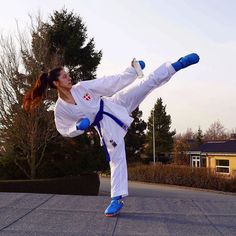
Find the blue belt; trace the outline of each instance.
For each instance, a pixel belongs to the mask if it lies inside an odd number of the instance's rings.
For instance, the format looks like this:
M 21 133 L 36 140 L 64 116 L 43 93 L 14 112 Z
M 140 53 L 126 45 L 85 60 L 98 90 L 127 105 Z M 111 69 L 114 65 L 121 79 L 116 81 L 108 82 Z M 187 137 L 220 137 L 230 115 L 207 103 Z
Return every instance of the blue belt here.
M 100 107 L 98 113 L 97 112 L 94 122 L 90 125 L 92 126 L 96 126 L 97 128 L 102 141 L 103 146 L 106 156 L 107 161 L 110 161 L 110 156 L 108 152 L 106 144 L 101 132 L 101 129 L 100 122 L 103 118 L 103 114 L 108 116 L 112 119 L 121 127 L 127 131 L 128 127 L 126 124 L 116 117 L 110 113 L 104 111 L 104 102 L 101 98 L 100 105 Z M 113 140 L 110 140 L 110 141 L 114 147 L 117 145 Z

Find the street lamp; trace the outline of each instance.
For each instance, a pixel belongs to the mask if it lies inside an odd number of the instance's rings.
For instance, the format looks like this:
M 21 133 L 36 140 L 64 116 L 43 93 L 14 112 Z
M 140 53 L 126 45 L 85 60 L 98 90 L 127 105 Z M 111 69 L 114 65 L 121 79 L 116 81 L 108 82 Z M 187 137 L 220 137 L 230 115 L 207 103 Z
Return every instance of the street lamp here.
M 155 109 L 154 107 L 153 114 L 153 162 L 155 166 L 155 160 L 156 162 L 155 158 L 156 160 L 155 155 L 155 128 L 154 117 L 154 113 Z

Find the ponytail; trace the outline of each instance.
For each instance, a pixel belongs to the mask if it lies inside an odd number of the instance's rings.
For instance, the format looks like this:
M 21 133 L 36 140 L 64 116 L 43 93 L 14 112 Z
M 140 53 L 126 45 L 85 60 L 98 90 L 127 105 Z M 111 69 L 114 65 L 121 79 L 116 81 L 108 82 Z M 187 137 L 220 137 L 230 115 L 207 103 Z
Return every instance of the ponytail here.
M 63 67 L 57 67 L 47 73 L 42 73 L 38 79 L 36 81 L 34 85 L 25 95 L 23 104 L 24 108 L 27 112 L 31 111 L 39 105 L 42 100 L 42 99 L 45 94 L 47 87 L 48 87 L 56 89 L 56 87 L 53 82 L 53 81 L 57 81 L 60 74 L 61 70 L 63 70 Z
M 42 99 L 45 94 L 46 90 L 48 86 L 48 74 L 46 73 L 42 73 L 38 79 L 36 81 L 34 85 L 26 94 L 24 98 L 24 102 L 23 103 L 24 109 L 28 112 L 32 110 L 38 106 Z

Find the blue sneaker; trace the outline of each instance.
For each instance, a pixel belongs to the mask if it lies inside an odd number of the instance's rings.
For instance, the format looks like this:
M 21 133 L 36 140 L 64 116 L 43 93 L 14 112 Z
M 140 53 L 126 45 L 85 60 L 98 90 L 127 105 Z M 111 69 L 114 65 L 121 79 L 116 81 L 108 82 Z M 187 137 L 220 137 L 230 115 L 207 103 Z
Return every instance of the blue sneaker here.
M 173 63 L 172 64 L 172 65 L 174 68 L 176 72 L 181 69 L 185 68 L 193 64 L 195 64 L 199 62 L 200 58 L 196 53 L 192 53 L 190 54 L 180 58 L 177 62 Z
M 109 206 L 108 206 L 104 213 L 107 217 L 112 217 L 118 215 L 124 204 L 124 203 L 121 199 L 120 197 L 120 199 L 114 198 L 113 197 Z

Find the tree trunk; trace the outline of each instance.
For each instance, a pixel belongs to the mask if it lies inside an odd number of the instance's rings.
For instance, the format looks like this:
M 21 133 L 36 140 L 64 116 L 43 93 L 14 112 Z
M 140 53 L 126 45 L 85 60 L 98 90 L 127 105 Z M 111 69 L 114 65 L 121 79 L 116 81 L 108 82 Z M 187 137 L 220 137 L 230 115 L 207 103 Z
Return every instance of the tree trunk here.
M 30 169 L 31 167 L 30 172 L 31 179 L 35 179 L 36 175 L 36 154 L 37 153 L 33 152 L 31 154 L 31 162 Z

